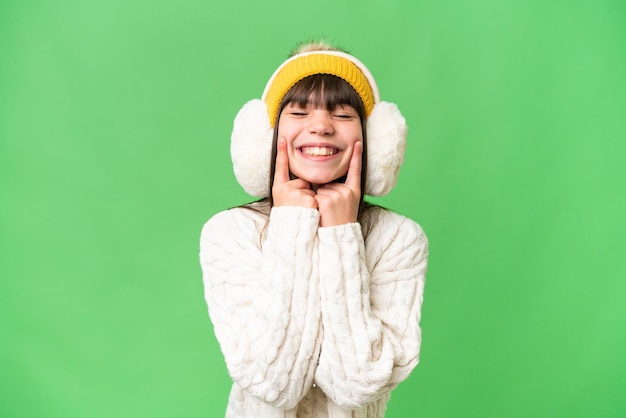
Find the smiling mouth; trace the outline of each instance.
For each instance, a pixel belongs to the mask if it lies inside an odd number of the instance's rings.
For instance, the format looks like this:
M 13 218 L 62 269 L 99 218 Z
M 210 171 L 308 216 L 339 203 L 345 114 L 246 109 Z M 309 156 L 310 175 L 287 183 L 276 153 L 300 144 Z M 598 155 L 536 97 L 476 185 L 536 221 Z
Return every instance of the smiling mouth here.
M 335 148 L 329 147 L 301 147 L 300 150 L 304 155 L 311 156 L 331 156 L 337 154 L 340 150 Z

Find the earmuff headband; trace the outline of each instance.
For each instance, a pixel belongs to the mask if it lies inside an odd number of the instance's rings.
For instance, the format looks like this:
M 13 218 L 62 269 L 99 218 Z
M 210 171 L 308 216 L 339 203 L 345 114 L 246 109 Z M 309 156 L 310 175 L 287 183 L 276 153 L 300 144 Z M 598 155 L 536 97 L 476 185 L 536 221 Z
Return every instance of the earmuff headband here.
M 231 137 L 231 154 L 235 176 L 246 192 L 252 196 L 265 197 L 269 196 L 269 183 L 272 141 L 278 109 L 285 94 L 300 80 L 310 75 L 319 74 L 332 74 L 344 79 L 356 90 L 363 102 L 366 110 L 367 150 L 367 166 L 365 194 L 372 196 L 381 196 L 386 194 L 395 186 L 405 153 L 407 127 L 404 118 L 395 104 L 380 101 L 377 85 L 368 69 L 356 58 L 348 54 L 337 51 L 322 50 L 301 53 L 294 56 L 283 63 L 273 74 L 266 86 L 261 100 L 254 99 L 245 104 L 236 116 Z

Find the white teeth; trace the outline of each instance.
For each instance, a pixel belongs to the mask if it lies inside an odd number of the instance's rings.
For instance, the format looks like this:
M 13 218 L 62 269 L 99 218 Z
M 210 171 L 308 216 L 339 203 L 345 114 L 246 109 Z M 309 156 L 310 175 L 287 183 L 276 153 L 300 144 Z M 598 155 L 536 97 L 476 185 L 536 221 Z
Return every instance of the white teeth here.
M 339 151 L 337 149 L 325 147 L 302 147 L 301 152 L 306 155 L 313 156 L 330 156 L 335 154 Z

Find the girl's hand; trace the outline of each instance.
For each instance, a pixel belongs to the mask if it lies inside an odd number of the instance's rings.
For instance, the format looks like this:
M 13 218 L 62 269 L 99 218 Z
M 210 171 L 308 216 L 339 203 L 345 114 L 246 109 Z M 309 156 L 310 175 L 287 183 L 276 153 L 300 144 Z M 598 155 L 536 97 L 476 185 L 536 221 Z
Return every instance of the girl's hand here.
M 317 209 L 318 205 L 316 199 L 314 198 L 315 194 L 310 185 L 307 181 L 300 179 L 291 180 L 289 173 L 289 166 L 286 142 L 285 138 L 278 138 L 276 162 L 272 192 L 272 197 L 274 206 L 297 206 Z
M 353 151 L 345 183 L 330 183 L 318 188 L 317 193 L 314 197 L 317 203 L 320 214 L 320 226 L 323 227 L 333 226 L 356 222 L 358 214 L 361 192 L 362 150 L 362 142 L 356 142 L 353 147 Z

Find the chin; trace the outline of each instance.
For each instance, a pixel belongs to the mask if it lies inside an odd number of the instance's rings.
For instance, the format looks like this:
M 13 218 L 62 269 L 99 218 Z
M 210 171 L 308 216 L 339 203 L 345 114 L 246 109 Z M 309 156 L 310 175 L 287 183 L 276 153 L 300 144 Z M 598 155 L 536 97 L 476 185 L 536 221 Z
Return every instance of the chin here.
M 312 184 L 321 186 L 330 183 L 337 182 L 341 182 L 341 183 L 345 182 L 346 175 L 343 176 L 337 177 L 331 176 L 333 177 L 322 177 L 312 178 L 306 179 L 308 178 L 302 178 Z
M 322 179 L 303 179 L 305 180 L 311 184 L 311 185 L 322 186 L 331 182 L 330 180 Z
M 310 170 L 302 175 L 298 175 L 298 172 L 293 173 L 294 176 L 315 185 L 324 185 L 333 182 L 344 182 L 345 180 L 346 174 L 340 174 L 335 171 L 330 170 L 326 171 L 318 170 L 319 171 Z

